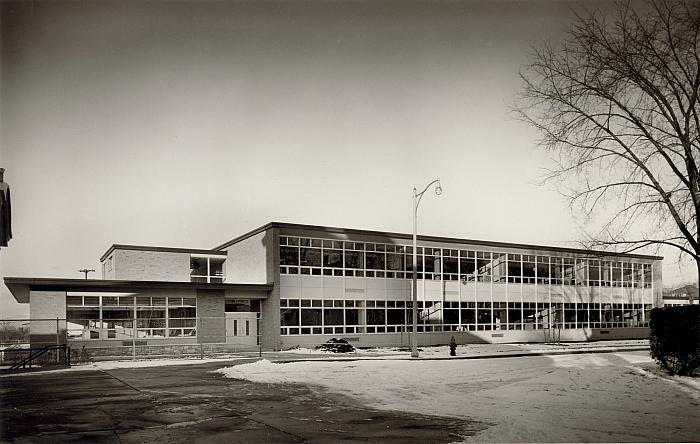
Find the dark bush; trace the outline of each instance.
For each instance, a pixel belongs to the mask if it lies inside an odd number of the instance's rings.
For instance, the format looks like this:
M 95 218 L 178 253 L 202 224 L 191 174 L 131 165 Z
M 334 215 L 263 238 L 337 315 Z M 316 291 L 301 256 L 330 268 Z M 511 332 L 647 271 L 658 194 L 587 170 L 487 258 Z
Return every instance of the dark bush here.
M 344 339 L 332 338 L 325 343 L 320 345 L 316 347 L 316 350 L 329 351 L 335 353 L 349 353 L 355 351 L 355 347 L 350 344 Z
M 700 315 L 700 306 L 695 305 L 668 307 L 652 309 L 650 321 L 650 338 L 651 356 L 665 369 L 672 375 L 691 375 L 700 365 L 700 356 L 698 356 L 698 349 L 700 345 L 700 333 L 698 326 Z

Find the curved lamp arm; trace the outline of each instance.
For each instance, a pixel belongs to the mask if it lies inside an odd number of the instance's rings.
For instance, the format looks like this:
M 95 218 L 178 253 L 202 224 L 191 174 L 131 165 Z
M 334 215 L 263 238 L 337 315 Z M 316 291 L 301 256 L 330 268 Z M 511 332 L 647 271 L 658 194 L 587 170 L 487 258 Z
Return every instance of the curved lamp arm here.
M 435 193 L 439 196 L 442 192 L 442 188 L 440 183 L 440 179 L 438 178 L 429 183 L 420 193 L 416 193 L 416 189 L 414 187 L 414 194 L 417 199 L 415 209 L 417 209 L 424 194 L 428 189 L 429 187 L 435 183 L 437 183 L 437 188 L 436 186 Z

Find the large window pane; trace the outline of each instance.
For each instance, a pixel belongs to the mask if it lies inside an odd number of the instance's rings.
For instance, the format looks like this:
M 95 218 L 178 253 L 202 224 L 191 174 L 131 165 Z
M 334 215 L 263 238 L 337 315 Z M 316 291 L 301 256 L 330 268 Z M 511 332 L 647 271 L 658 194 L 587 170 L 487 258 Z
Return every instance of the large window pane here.
M 389 253 L 386 255 L 387 265 L 387 269 L 393 271 L 404 271 L 404 254 L 399 254 Z
M 345 324 L 348 325 L 358 325 L 359 323 L 359 309 L 345 309 L 345 317 L 346 315 Z
M 405 324 L 405 311 L 402 307 L 401 309 L 387 309 L 387 324 L 392 325 L 401 325 Z
M 457 258 L 451 257 L 445 257 L 443 258 L 443 262 L 444 272 L 447 273 L 454 274 L 458 273 L 458 262 Z
M 323 267 L 343 268 L 343 261 L 342 250 L 324 249 L 323 252 Z
M 537 274 L 538 278 L 548 278 L 550 277 L 549 268 L 549 258 L 547 257 L 538 257 L 537 260 Z
M 475 309 L 471 308 L 468 308 L 464 309 L 464 307 L 461 311 L 462 320 L 462 324 L 474 324 L 475 322 Z
M 367 309 L 366 311 L 367 321 L 367 325 L 385 325 L 385 309 Z
M 366 268 L 374 270 L 385 270 L 385 253 L 370 252 L 366 252 Z
M 213 277 L 223 277 L 223 266 L 225 259 L 221 258 L 210 258 L 209 261 L 210 261 L 209 268 L 210 266 L 209 275 Z
M 169 308 L 168 313 L 170 318 L 192 318 L 196 317 L 196 308 L 192 307 L 181 307 L 177 308 Z
M 208 276 L 208 267 L 207 258 L 195 257 L 191 257 L 190 262 L 190 276 Z
M 112 308 L 103 308 L 103 319 L 133 319 L 133 315 L 134 313 L 132 309 Z
M 297 266 L 299 265 L 299 261 L 298 257 L 299 249 L 295 247 L 280 247 L 280 265 L 292 265 Z
M 478 275 L 483 276 L 491 276 L 492 270 L 491 264 L 491 260 L 486 258 L 478 258 L 477 263 Z M 487 254 L 489 253 L 484 253 Z
M 360 251 L 345 251 L 345 268 L 363 269 L 363 258 L 364 254 Z
M 531 260 L 534 260 L 534 256 L 530 256 L 527 258 L 532 259 L 527 261 L 523 261 L 522 268 L 522 273 L 523 277 L 535 278 L 535 263 Z
M 472 275 L 476 269 L 476 265 L 475 260 L 474 258 L 466 258 L 462 257 L 464 258 L 460 258 L 460 273 L 463 275 Z
M 321 326 L 322 324 L 321 309 L 302 309 L 301 319 L 302 323 L 301 326 Z
M 426 249 L 425 260 L 425 273 L 440 273 L 441 268 L 440 261 L 440 249 L 431 250 L 433 249 Z
M 343 313 L 343 309 L 324 309 L 324 325 L 344 325 Z
M 312 248 L 300 247 L 301 264 L 302 266 L 321 267 L 321 250 L 317 248 Z
M 520 255 L 515 255 L 509 254 L 508 257 L 507 267 L 508 271 L 508 282 L 515 283 L 520 283 L 522 274 L 521 268 Z
M 299 308 L 289 308 L 287 309 L 281 309 L 281 326 L 299 326 Z
M 67 308 L 66 315 L 68 321 L 83 319 L 91 319 L 98 320 L 100 317 L 100 313 L 98 308 Z
M 596 260 L 591 260 L 593 261 L 589 261 L 589 285 L 594 286 L 598 286 L 601 276 L 600 262 Z

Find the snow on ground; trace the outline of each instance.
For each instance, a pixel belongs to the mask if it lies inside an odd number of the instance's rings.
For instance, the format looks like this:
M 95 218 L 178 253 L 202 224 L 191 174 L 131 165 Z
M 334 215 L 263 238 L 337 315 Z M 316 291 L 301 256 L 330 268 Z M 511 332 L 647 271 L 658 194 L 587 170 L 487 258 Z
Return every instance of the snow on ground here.
M 456 356 L 476 356 L 480 355 L 519 352 L 537 352 L 560 351 L 578 349 L 603 349 L 621 347 L 641 347 L 650 345 L 648 340 L 619 340 L 615 341 L 601 341 L 554 344 L 532 343 L 506 344 L 476 344 L 458 345 L 456 349 Z M 373 357 L 380 356 L 387 358 L 410 357 L 410 347 L 376 347 L 378 348 L 359 349 L 351 353 L 334 354 L 337 358 L 345 357 Z M 439 346 L 426 346 L 420 347 L 419 357 L 426 358 L 445 357 L 449 356 L 449 346 L 444 344 Z M 333 354 L 332 352 L 316 350 L 312 348 L 298 347 L 275 353 L 294 355 L 312 355 L 317 354 L 324 355 Z
M 654 366 L 648 352 L 636 352 L 543 356 L 523 358 L 425 361 L 371 360 L 330 362 L 326 361 L 275 363 L 265 360 L 217 370 L 227 377 L 267 383 L 294 383 L 313 384 L 338 393 L 348 395 L 374 408 L 474 419 L 497 424 L 472 439 L 479 441 L 649 441 L 695 441 L 700 434 L 697 405 L 691 397 L 663 381 L 651 378 L 639 372 L 640 366 Z
M 86 364 L 75 364 L 68 368 L 52 369 L 44 371 L 34 371 L 23 373 L 13 373 L 4 375 L 0 375 L 0 378 L 5 377 L 31 376 L 41 374 L 60 372 L 95 370 L 107 370 L 129 368 L 151 367 L 185 365 L 193 365 L 214 362 L 230 361 L 240 359 L 250 359 L 239 356 L 231 355 L 214 358 L 207 358 L 203 359 L 195 358 L 167 359 L 169 358 L 159 359 L 151 359 L 102 361 Z

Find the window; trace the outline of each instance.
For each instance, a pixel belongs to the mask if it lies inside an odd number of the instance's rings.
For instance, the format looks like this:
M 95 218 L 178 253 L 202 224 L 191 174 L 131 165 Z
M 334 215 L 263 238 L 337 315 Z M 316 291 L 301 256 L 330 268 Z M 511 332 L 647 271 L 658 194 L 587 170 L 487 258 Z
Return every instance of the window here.
M 379 253 L 367 252 L 366 255 L 367 269 L 378 270 L 385 270 L 385 253 Z
M 443 263 L 444 273 L 454 274 L 458 273 L 458 262 L 457 258 L 451 257 L 444 257 L 443 259 Z
M 302 266 L 321 267 L 322 263 L 321 258 L 321 249 L 317 248 L 300 247 L 300 261 Z M 295 265 L 297 264 L 292 264 L 282 263 L 282 265 Z
M 345 267 L 347 268 L 360 269 L 364 268 L 363 265 L 363 252 L 359 251 L 349 251 L 345 250 Z
M 508 254 L 507 260 L 508 280 L 509 283 L 520 283 L 522 275 L 521 264 L 521 256 L 516 254 Z
M 204 282 L 211 283 L 224 281 L 223 270 L 225 258 L 221 257 L 215 257 L 192 255 L 190 259 L 190 270 L 191 282 Z
M 378 309 L 367 309 L 366 311 L 367 321 L 367 325 L 385 325 L 386 318 L 385 317 L 385 309 Z
M 536 273 L 535 256 L 523 256 L 522 270 L 523 282 L 529 284 L 535 284 Z
M 343 325 L 344 323 L 343 313 L 344 309 L 324 309 L 324 320 L 323 325 Z
M 323 267 L 339 268 L 343 268 L 343 254 L 342 250 L 324 249 L 323 252 Z
M 487 252 L 476 252 L 477 259 L 476 260 L 478 279 L 481 282 L 489 282 L 491 279 L 493 265 L 491 261 L 491 253 Z
M 406 312 L 404 308 L 391 308 L 387 310 L 387 325 L 402 325 L 406 324 Z
M 589 260 L 589 278 L 588 282 L 590 286 L 600 286 L 601 270 L 600 265 L 600 261 L 596 260 Z
M 388 253 L 386 255 L 387 270 L 396 271 L 404 271 L 405 267 L 404 260 L 404 254 Z
M 281 326 L 295 326 L 295 327 L 299 326 L 299 308 L 287 308 L 281 310 Z
M 466 277 L 469 281 L 474 280 L 474 275 L 476 268 L 476 263 L 473 257 L 474 252 L 470 252 L 472 257 L 465 257 L 464 253 L 466 253 L 465 251 L 461 251 L 462 254 L 459 260 L 460 273 L 462 277 Z
M 299 249 L 292 247 L 280 247 L 280 265 L 290 265 L 299 266 Z
M 322 326 L 322 320 L 321 309 L 307 308 L 302 308 L 301 313 L 301 326 Z

